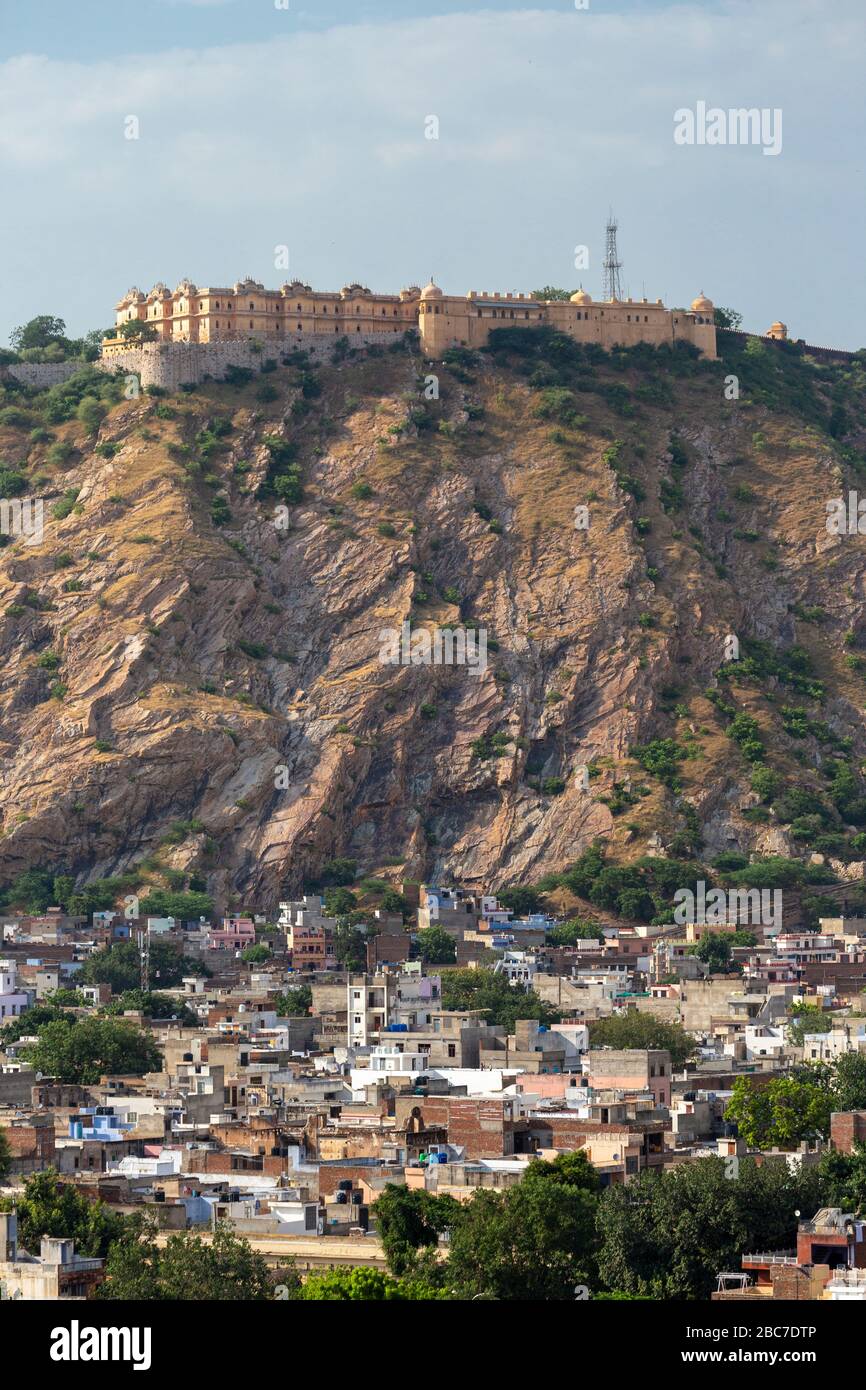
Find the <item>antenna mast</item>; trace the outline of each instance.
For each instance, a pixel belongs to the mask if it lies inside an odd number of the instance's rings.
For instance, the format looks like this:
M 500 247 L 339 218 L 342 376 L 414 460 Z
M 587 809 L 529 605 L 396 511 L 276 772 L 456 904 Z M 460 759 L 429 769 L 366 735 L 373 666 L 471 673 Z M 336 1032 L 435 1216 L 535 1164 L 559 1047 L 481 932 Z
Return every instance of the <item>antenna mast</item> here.
M 606 225 L 606 239 L 605 258 L 603 264 L 604 273 L 603 296 L 604 300 L 622 299 L 620 276 L 622 264 L 618 258 L 617 239 L 617 231 L 618 225 L 611 210 Z
M 137 932 L 140 964 L 140 989 L 147 994 L 150 984 L 149 928 L 146 924 L 143 928 L 139 928 Z

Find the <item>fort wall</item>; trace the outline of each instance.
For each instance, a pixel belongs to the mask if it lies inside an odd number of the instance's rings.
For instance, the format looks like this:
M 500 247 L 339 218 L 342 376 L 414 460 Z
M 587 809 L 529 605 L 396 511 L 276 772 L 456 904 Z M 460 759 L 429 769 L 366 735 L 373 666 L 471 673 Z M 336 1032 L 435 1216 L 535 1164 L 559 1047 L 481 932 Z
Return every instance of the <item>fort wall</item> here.
M 289 337 L 269 339 L 264 346 L 242 340 L 208 343 L 186 342 L 148 344 L 114 352 L 91 364 L 96 369 L 112 374 L 119 372 L 138 376 L 141 387 L 155 386 L 172 392 L 185 384 L 199 384 L 207 378 L 223 380 L 230 367 L 241 367 L 260 372 L 263 361 L 284 357 L 299 350 L 309 353 L 311 360 L 322 363 L 332 361 L 337 340 L 317 334 L 296 334 Z M 0 370 L 29 386 L 42 390 L 69 378 L 83 366 L 80 361 L 47 364 L 12 364 Z M 355 332 L 348 339 L 350 348 L 389 345 L 396 340 L 379 332 Z

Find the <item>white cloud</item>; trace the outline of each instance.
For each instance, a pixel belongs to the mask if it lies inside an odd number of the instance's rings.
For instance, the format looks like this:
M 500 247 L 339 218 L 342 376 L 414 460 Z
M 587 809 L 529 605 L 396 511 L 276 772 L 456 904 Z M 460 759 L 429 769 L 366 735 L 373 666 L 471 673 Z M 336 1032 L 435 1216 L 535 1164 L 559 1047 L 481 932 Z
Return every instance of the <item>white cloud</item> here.
M 80 329 L 101 321 L 128 280 L 176 279 L 181 272 L 221 281 L 247 270 L 273 281 L 272 245 L 288 240 L 297 272 L 328 286 L 355 275 L 386 289 L 422 273 L 435 258 L 438 276 L 454 289 L 575 279 L 570 257 L 578 241 L 596 250 L 609 203 L 620 211 L 626 276 L 634 291 L 683 298 L 700 287 L 805 329 L 792 305 L 805 271 L 819 298 L 822 249 L 831 234 L 830 198 L 839 191 L 838 161 L 858 168 L 863 136 L 855 100 L 866 55 L 859 0 L 838 0 L 831 15 L 806 0 L 766 0 L 760 7 L 734 2 L 719 9 L 675 8 L 626 15 L 601 12 L 484 12 L 276 36 L 272 42 L 134 55 L 109 62 L 62 63 L 31 55 L 0 66 L 0 168 L 16 222 L 11 321 L 54 308 Z M 785 141 L 781 158 L 762 161 L 759 150 L 676 148 L 672 142 L 673 111 L 700 98 L 712 104 L 784 107 Z M 848 187 L 851 245 L 833 246 L 833 277 L 858 278 L 862 180 Z M 832 307 L 828 304 L 808 308 L 826 319 L 813 332 L 840 335 L 851 304 Z M 133 113 L 140 120 L 140 140 L 124 140 L 124 118 Z M 424 120 L 432 113 L 441 121 L 439 141 L 424 140 Z M 91 265 L 89 284 L 69 275 L 70 265 Z M 585 280 L 599 287 L 598 256 Z

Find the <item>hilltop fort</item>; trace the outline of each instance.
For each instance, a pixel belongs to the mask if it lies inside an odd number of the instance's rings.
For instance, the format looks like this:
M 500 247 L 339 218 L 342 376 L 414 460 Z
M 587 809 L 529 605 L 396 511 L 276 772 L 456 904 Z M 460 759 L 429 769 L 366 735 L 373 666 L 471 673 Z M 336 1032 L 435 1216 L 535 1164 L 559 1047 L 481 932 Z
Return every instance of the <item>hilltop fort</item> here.
M 354 345 L 381 344 L 409 331 L 417 331 L 423 352 L 434 359 L 453 346 L 483 347 L 493 329 L 510 326 L 550 326 L 578 340 L 610 348 L 646 342 L 656 345 L 689 342 L 708 358 L 716 357 L 716 334 L 712 302 L 701 293 L 687 310 L 665 308 L 661 300 L 610 299 L 597 302 L 582 288 L 567 300 L 542 300 L 530 294 L 471 292 L 464 296 L 448 295 L 432 281 L 422 289 L 413 285 L 395 294 L 379 294 L 356 282 L 337 292 L 316 291 L 298 279 L 271 291 L 249 277 L 227 288 L 201 287 L 184 278 L 173 292 L 160 282 L 147 294 L 132 287 L 116 305 L 116 332 L 103 341 L 103 359 L 127 358 L 130 351 L 151 356 L 167 345 L 199 349 L 187 364 L 187 371 L 196 360 L 202 371 L 214 372 L 218 357 L 235 358 L 226 348 L 249 347 L 250 342 L 311 350 L 317 355 L 334 344 L 335 338 L 348 337 Z M 126 324 L 142 324 L 142 339 L 130 338 Z M 207 364 L 200 349 L 220 349 L 207 354 Z

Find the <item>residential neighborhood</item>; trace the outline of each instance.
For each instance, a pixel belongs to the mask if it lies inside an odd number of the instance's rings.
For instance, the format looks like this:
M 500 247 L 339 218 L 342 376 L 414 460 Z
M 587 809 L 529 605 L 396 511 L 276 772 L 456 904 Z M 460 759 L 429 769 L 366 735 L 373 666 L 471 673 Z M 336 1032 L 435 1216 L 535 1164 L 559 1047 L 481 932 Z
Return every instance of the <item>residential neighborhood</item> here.
M 433 1254 L 431 1296 L 465 1296 L 454 1218 L 395 1259 L 394 1208 L 472 1211 L 478 1195 L 522 1192 L 535 1174 L 579 1158 L 600 1212 L 651 1181 L 736 1188 L 772 1181 L 780 1204 L 772 1250 L 725 1247 L 725 1260 L 677 1295 L 709 1300 L 866 1300 L 866 1227 L 861 1215 L 866 1159 L 866 917 L 848 915 L 845 889 L 827 892 L 827 913 L 807 932 L 790 923 L 624 923 L 607 915 L 562 920 L 532 889 L 485 893 L 457 884 L 364 885 L 382 905 L 364 911 L 345 882 L 261 913 L 251 909 L 214 919 L 148 915 L 129 897 L 126 910 L 77 914 L 60 907 L 0 918 L 0 1163 L 0 1292 L 6 1301 L 111 1297 L 117 1248 L 76 1218 L 57 1230 L 70 1191 L 106 1219 L 140 1217 L 158 1244 L 174 1236 L 241 1239 L 261 1260 L 273 1288 L 290 1272 L 299 1290 L 339 1271 L 373 1270 L 389 1280 Z M 677 1297 L 658 1275 L 635 1266 L 610 1278 L 611 1238 L 600 1217 L 600 1239 L 571 1255 L 593 1261 L 595 1293 Z M 33 1236 L 36 1198 L 55 1207 L 48 1229 Z M 492 1275 L 488 1296 L 513 1297 Z

